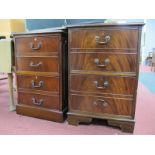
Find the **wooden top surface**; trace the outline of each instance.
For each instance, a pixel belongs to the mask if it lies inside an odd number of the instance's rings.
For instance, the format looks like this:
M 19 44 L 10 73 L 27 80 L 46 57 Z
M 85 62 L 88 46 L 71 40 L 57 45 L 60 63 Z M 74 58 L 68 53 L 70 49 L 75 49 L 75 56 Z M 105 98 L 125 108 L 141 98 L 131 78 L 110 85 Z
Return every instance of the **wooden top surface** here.
M 66 27 L 69 28 L 74 28 L 89 27 L 110 27 L 108 26 L 112 27 L 127 26 L 142 26 L 146 24 L 141 22 L 142 23 L 116 23 L 112 22 L 114 23 L 97 23 L 93 24 L 95 23 L 91 24 L 82 24 L 70 25 Z
M 13 36 L 26 35 L 30 35 L 41 34 L 45 34 L 49 33 L 47 34 L 52 33 L 63 33 L 66 28 L 67 27 L 55 27 L 57 28 L 53 28 L 41 29 L 35 30 L 26 32 L 12 33 Z
M 116 23 L 112 22 L 114 23 L 97 23 L 89 24 L 91 23 L 84 24 L 68 25 L 60 27 L 51 28 L 43 29 L 36 30 L 25 32 L 16 33 L 12 33 L 13 36 L 24 35 L 31 35 L 40 34 L 55 33 L 61 33 L 65 32 L 65 30 L 69 28 L 69 29 L 72 28 L 83 28 L 87 27 L 85 28 L 90 27 L 110 27 L 108 26 L 113 27 L 128 26 L 142 26 L 146 24 L 144 23 Z

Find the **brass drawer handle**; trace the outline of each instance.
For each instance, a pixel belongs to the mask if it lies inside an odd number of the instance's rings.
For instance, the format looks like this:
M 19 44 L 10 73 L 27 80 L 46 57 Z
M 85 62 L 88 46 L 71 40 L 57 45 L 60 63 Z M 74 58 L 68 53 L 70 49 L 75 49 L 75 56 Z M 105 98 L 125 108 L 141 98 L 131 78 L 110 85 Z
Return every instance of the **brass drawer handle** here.
M 32 102 L 34 105 L 38 105 L 39 106 L 43 104 L 43 99 L 40 99 L 38 102 L 33 96 L 32 101 Z
M 98 81 L 94 81 L 94 83 L 97 89 L 104 89 L 108 87 L 109 86 L 109 82 L 107 81 L 106 80 L 103 84 L 103 86 L 99 86 L 98 83 Z
M 30 62 L 29 66 L 32 67 L 38 67 L 43 64 L 42 63 L 42 62 L 37 63 L 39 64 L 35 64 L 32 62 Z
M 110 36 L 108 35 L 104 37 L 104 41 L 100 41 L 100 37 L 98 36 L 95 37 L 97 45 L 98 44 L 105 45 L 110 42 Z
M 31 81 L 32 87 L 33 88 L 38 88 L 43 87 L 44 82 L 42 81 L 39 82 L 38 85 L 35 85 L 35 81 L 33 80 Z
M 107 107 L 108 105 L 108 104 L 105 100 L 101 99 L 98 99 L 92 103 L 96 106 L 98 105 L 102 105 L 103 107 Z
M 94 62 L 97 66 L 98 67 L 106 67 L 109 63 L 110 65 L 110 59 L 106 58 L 108 59 L 105 59 L 103 64 L 101 63 L 100 62 L 98 58 L 96 58 L 95 57 Z
M 33 50 L 39 50 L 42 46 L 42 42 L 39 42 L 35 48 L 34 43 L 31 42 L 30 44 L 30 48 Z

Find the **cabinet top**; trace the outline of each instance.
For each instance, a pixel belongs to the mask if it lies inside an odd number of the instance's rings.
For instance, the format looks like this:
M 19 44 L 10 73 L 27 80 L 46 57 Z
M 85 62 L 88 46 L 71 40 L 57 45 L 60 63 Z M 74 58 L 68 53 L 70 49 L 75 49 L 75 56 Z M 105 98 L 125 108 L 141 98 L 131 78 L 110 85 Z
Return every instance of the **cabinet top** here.
M 97 23 L 93 24 L 95 23 L 91 24 L 84 24 L 72 25 L 66 26 L 69 28 L 77 28 L 92 27 L 113 27 L 128 26 L 143 26 L 146 24 L 142 22 L 140 23 Z
M 113 27 L 128 26 L 142 26 L 146 24 L 144 23 L 96 23 L 90 24 L 91 23 L 87 24 L 80 24 L 72 25 L 68 25 L 61 27 L 52 28 L 42 29 L 36 30 L 25 32 L 16 33 L 12 33 L 12 36 L 27 35 L 43 34 L 58 33 L 62 33 L 66 32 L 67 29 L 74 28 L 82 28 L 97 27 Z
M 16 33 L 12 33 L 12 36 L 29 35 L 42 34 L 48 34 L 53 33 L 51 34 L 56 33 L 64 33 L 66 28 L 64 27 L 56 27 L 58 28 L 54 28 L 40 29 L 31 31 Z

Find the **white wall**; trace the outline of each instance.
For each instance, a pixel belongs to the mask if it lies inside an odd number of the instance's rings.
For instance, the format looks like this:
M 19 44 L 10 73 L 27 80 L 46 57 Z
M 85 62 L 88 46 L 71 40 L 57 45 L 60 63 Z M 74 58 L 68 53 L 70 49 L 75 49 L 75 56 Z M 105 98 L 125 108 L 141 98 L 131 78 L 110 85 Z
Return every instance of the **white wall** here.
M 146 20 L 146 31 L 145 46 L 145 56 L 149 55 L 148 54 L 148 52 L 152 52 L 152 49 L 155 48 L 155 19 L 150 19 Z
M 145 61 L 146 56 L 147 57 L 149 52 L 152 52 L 152 49 L 155 48 L 155 19 L 145 19 L 147 20 L 141 19 L 132 19 L 130 20 L 126 20 L 129 22 L 144 22 L 145 24 L 144 28 L 143 29 L 142 37 L 141 48 L 142 61 Z

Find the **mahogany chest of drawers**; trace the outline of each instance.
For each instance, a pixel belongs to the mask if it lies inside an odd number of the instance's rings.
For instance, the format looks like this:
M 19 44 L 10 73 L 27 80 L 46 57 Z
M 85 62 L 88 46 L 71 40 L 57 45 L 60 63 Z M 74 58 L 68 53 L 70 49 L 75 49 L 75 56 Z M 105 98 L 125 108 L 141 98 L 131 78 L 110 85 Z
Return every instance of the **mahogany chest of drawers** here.
M 68 41 L 69 71 L 68 75 L 69 83 L 68 81 L 69 93 L 69 103 L 68 122 L 73 125 L 77 125 L 81 122 L 91 122 L 93 118 L 106 119 L 109 125 L 117 126 L 121 128 L 124 132 L 133 132 L 134 128 L 135 120 L 134 121 L 136 102 L 136 96 L 138 80 L 139 64 L 140 47 L 141 35 L 142 24 L 126 24 L 122 25 L 114 24 L 99 24 L 97 25 L 94 24 L 90 25 L 82 25 L 70 26 L 68 32 Z
M 13 36 L 14 38 L 15 56 L 17 82 L 18 94 L 18 103 L 15 111 L 19 114 L 39 118 L 50 120 L 58 122 L 63 122 L 64 118 L 64 114 L 66 113 L 67 109 L 67 99 L 64 98 L 67 94 L 66 87 L 67 81 L 66 76 L 67 78 L 67 69 L 65 60 L 67 60 L 66 39 L 66 34 L 61 30 L 56 30 L 49 32 L 32 33 L 14 34 Z

